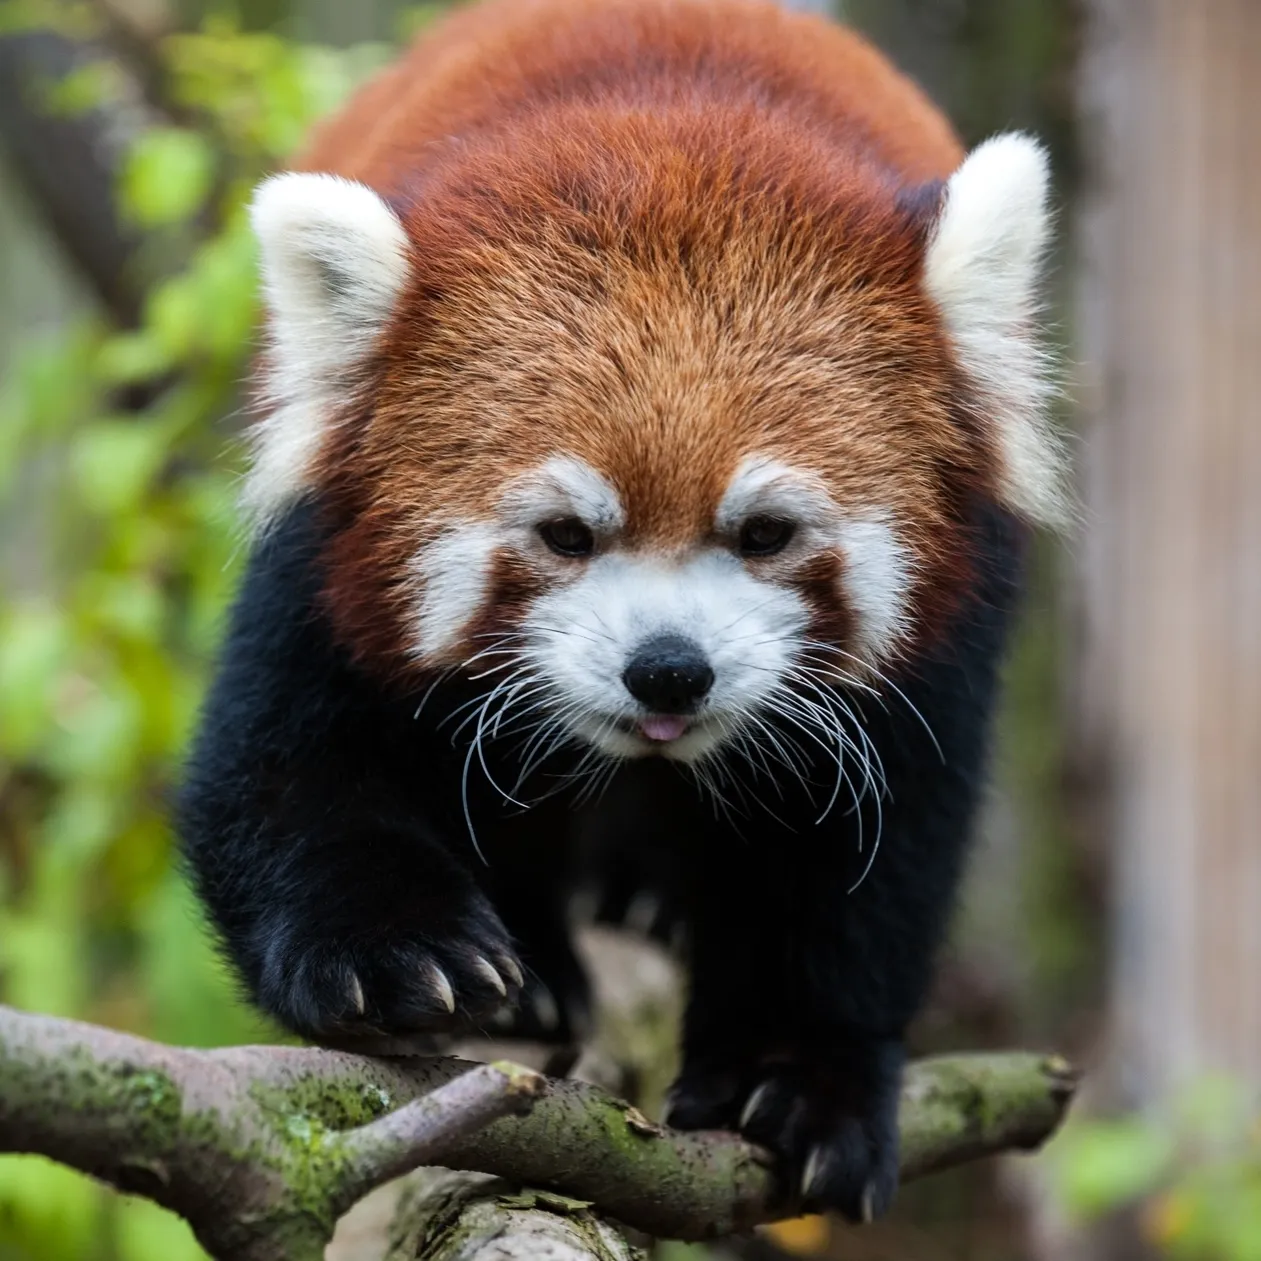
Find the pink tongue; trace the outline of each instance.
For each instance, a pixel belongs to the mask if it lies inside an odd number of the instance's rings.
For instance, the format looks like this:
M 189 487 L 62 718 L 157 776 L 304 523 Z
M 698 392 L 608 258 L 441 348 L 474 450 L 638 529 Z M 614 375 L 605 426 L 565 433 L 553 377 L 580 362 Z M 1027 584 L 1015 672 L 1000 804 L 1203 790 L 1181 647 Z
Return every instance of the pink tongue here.
M 639 727 L 643 736 L 650 740 L 658 742 L 667 742 L 677 739 L 685 733 L 690 724 L 685 716 L 663 715 L 646 718 L 640 722 Z

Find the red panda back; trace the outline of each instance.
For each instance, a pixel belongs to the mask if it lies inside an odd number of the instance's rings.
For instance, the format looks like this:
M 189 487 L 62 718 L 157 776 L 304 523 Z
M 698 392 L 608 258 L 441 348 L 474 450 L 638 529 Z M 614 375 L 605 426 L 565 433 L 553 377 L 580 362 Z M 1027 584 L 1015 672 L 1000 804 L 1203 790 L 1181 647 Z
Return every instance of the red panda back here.
M 948 122 L 915 86 L 854 32 L 812 16 L 786 12 L 776 4 L 755 0 L 492 0 L 458 11 L 416 43 L 392 68 L 364 88 L 343 111 L 318 131 L 296 168 L 335 172 L 389 192 L 405 173 L 425 166 L 440 147 L 572 97 L 607 106 L 614 115 L 630 104 L 662 106 L 663 92 L 695 91 L 711 110 L 757 103 L 791 111 L 803 132 L 822 133 L 834 143 L 862 151 L 910 182 L 947 177 L 958 165 L 963 152 Z

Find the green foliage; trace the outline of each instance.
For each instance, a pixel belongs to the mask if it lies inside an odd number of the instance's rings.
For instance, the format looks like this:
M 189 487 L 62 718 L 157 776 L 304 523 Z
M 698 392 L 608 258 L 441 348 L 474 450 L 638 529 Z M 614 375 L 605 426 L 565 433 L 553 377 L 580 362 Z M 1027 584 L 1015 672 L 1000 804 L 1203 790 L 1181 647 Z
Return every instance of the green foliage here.
M 121 171 L 117 196 L 130 222 L 189 243 L 185 266 L 152 286 L 139 328 L 120 332 L 88 320 L 24 347 L 0 392 L 0 518 L 8 582 L 0 604 L 0 1000 L 33 1010 L 82 1017 L 181 1043 L 207 1045 L 264 1039 L 272 1033 L 240 1002 L 215 955 L 190 894 L 173 867 L 166 797 L 206 679 L 242 548 L 232 500 L 240 465 L 234 436 L 242 422 L 239 390 L 256 337 L 255 256 L 242 205 L 254 181 L 296 145 L 314 119 L 337 103 L 388 51 L 376 46 L 339 50 L 302 46 L 216 17 L 163 43 L 167 94 L 181 122 L 140 136 Z M 0 1259 L 175 1261 L 202 1255 L 185 1225 L 145 1203 L 106 1194 L 87 1180 L 39 1159 L 0 1157 Z M 48 92 L 45 107 L 70 113 L 115 99 L 119 67 L 95 61 Z M 3 0 L 0 19 L 8 28 L 44 24 L 82 33 L 92 14 L 56 0 Z
M 1261 1130 L 1247 1094 L 1228 1080 L 1204 1080 L 1192 1086 L 1166 1114 L 1075 1121 L 1048 1151 L 1046 1159 L 1062 1203 L 1082 1220 L 1121 1210 L 1136 1212 L 1145 1234 L 1160 1253 L 1176 1261 L 1261 1261 Z
M 242 32 L 226 18 L 211 18 L 200 32 L 172 36 L 167 45 L 175 99 L 184 106 L 201 113 L 239 160 L 255 167 L 270 165 L 277 155 L 289 152 L 300 142 L 312 120 L 336 106 L 365 74 L 383 64 L 392 51 L 388 46 L 365 45 L 343 51 L 296 45 L 268 32 Z
M 121 179 L 121 198 L 134 221 L 143 227 L 152 228 L 176 223 L 188 218 L 203 207 L 210 192 L 214 176 L 215 156 L 211 143 L 200 133 L 185 128 L 156 127 L 143 134 L 131 148 Z
M 1174 1147 L 1170 1136 L 1137 1116 L 1126 1116 L 1082 1124 L 1070 1131 L 1067 1141 L 1072 1150 L 1071 1160 L 1063 1159 L 1057 1162 L 1062 1197 L 1072 1211 L 1083 1217 L 1095 1217 L 1137 1199 L 1151 1190 L 1171 1170 Z
M 92 60 L 53 83 L 48 84 L 41 97 L 42 108 L 49 114 L 71 116 L 124 98 L 126 93 L 125 82 L 119 67 L 109 60 Z

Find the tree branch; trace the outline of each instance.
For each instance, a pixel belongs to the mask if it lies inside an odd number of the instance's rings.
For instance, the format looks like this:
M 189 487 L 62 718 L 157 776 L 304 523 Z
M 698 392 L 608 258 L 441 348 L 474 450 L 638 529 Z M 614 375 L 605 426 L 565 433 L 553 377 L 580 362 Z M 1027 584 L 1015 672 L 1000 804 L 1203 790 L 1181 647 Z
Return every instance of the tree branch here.
M 426 1169 L 404 1181 L 384 1247 L 374 1241 L 345 1261 L 514 1261 L 518 1258 L 548 1257 L 551 1261 L 647 1261 L 647 1251 L 629 1240 L 628 1234 L 603 1217 L 587 1202 L 553 1192 L 525 1190 L 490 1176 Z
M 317 1049 L 254 1047 L 207 1051 L 173 1048 L 85 1024 L 0 1009 L 0 1150 L 41 1153 L 171 1208 L 187 1219 L 211 1254 L 239 1259 L 318 1257 L 349 1201 L 420 1162 L 478 1171 L 521 1185 L 551 1188 L 650 1235 L 689 1239 L 717 1238 L 796 1213 L 799 1207 L 780 1196 L 764 1153 L 728 1133 L 672 1133 L 599 1088 L 573 1081 L 545 1081 L 536 1074 L 499 1065 L 470 1071 L 470 1062 L 452 1059 L 376 1059 Z M 948 1057 L 914 1064 L 908 1072 L 901 1117 L 906 1178 L 1004 1150 L 1035 1148 L 1054 1131 L 1072 1098 L 1076 1076 L 1063 1061 L 1027 1054 Z M 455 1118 L 456 1103 L 469 1105 L 472 1121 Z
M 459 1142 L 467 1140 L 492 1122 L 513 1113 L 526 1114 L 547 1087 L 547 1078 L 528 1069 L 504 1062 L 472 1068 L 439 1087 L 374 1121 L 347 1132 L 339 1144 L 345 1163 L 336 1195 L 344 1211 L 380 1184 L 424 1165 L 438 1164 Z
M 101 52 L 50 30 L 34 30 L 0 35 L 0 145 L 41 214 L 104 308 L 121 327 L 138 324 L 148 279 L 143 260 L 144 236 L 120 215 L 114 189 L 125 152 L 133 138 L 153 121 L 143 101 L 118 102 L 66 116 L 49 110 L 45 102 L 50 89 L 92 60 L 100 60 Z

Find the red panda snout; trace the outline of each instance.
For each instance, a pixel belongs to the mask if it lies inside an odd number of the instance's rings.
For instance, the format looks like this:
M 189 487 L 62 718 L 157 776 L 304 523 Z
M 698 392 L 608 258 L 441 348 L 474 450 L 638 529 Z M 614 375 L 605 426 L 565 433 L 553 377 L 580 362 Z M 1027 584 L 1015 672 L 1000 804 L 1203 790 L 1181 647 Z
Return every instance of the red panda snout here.
M 908 630 L 914 564 L 887 513 L 843 511 L 815 476 L 762 455 L 742 460 L 696 538 L 667 547 L 625 537 L 626 507 L 611 480 L 575 456 L 552 458 L 508 487 L 492 519 L 447 526 L 417 556 L 414 651 L 421 663 L 460 665 L 497 688 L 487 718 L 498 730 L 524 728 L 576 738 L 613 758 L 657 755 L 697 763 L 730 741 L 754 733 L 772 717 L 795 713 L 824 682 L 862 681 L 895 653 Z

